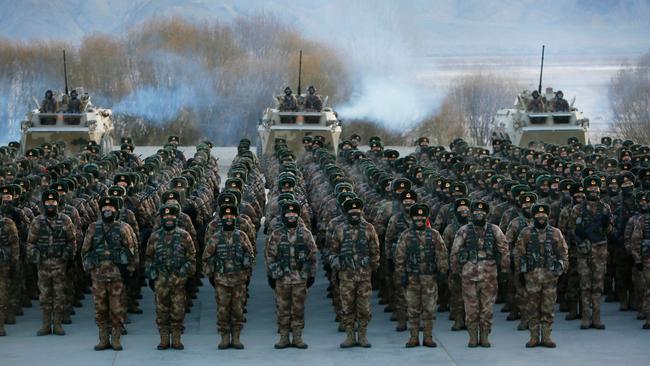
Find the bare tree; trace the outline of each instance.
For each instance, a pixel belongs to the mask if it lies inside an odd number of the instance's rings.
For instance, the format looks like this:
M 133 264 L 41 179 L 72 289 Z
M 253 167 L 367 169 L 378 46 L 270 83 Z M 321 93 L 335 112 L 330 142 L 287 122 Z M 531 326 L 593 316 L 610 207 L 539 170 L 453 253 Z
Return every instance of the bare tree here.
M 647 53 L 640 57 L 636 64 L 632 65 L 623 65 L 619 71 L 612 79 L 609 88 L 609 96 L 613 115 L 612 128 L 622 136 L 640 143 L 650 143 L 650 53 Z

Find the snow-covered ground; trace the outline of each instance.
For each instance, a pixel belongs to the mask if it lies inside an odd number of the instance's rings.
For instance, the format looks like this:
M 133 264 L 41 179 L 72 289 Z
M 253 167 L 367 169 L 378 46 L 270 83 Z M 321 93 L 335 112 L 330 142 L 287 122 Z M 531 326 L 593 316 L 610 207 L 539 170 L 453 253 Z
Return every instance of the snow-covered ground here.
M 123 352 L 105 351 L 97 352 L 92 349 L 97 340 L 97 331 L 93 318 L 92 300 L 88 295 L 73 319 L 73 324 L 65 327 L 67 335 L 38 337 L 34 335 L 40 326 L 40 313 L 37 302 L 13 325 L 7 326 L 8 337 L 0 338 L 0 365 L 61 365 L 71 366 L 106 365 L 213 365 L 217 364 L 240 365 L 374 365 L 519 365 L 648 365 L 650 357 L 650 331 L 641 330 L 641 322 L 635 319 L 636 312 L 619 312 L 616 304 L 603 304 L 603 319 L 608 328 L 604 331 L 579 329 L 579 321 L 564 321 L 564 314 L 558 314 L 553 335 L 558 345 L 557 349 L 524 349 L 529 333 L 516 331 L 516 322 L 506 322 L 504 313 L 495 311 L 495 324 L 491 338 L 492 349 L 466 349 L 467 332 L 450 332 L 452 322 L 447 319 L 449 313 L 439 313 L 434 329 L 434 335 L 439 347 L 434 349 L 419 348 L 407 350 L 403 347 L 409 334 L 394 332 L 395 325 L 374 298 L 372 306 L 373 316 L 369 329 L 369 338 L 373 345 L 371 349 L 354 348 L 342 351 L 338 346 L 345 334 L 337 332 L 330 300 L 325 297 L 327 284 L 323 271 L 319 271 L 316 282 L 310 290 L 306 307 L 306 324 L 304 339 L 310 345 L 308 350 L 274 350 L 273 345 L 277 339 L 273 293 L 267 284 L 262 257 L 258 257 L 250 288 L 247 319 L 242 336 L 246 350 L 217 350 L 216 309 L 214 290 L 207 282 L 201 289 L 191 313 L 186 316 L 185 351 L 156 351 L 158 342 L 152 292 L 147 288 L 143 288 L 142 315 L 130 315 L 129 334 L 122 338 Z M 218 148 L 213 152 L 220 157 L 221 173 L 224 174 L 235 152 L 234 148 Z M 258 253 L 262 253 L 264 236 L 260 235 L 257 242 Z M 145 156 L 156 148 L 143 149 Z M 191 151 L 185 150 L 189 158 Z

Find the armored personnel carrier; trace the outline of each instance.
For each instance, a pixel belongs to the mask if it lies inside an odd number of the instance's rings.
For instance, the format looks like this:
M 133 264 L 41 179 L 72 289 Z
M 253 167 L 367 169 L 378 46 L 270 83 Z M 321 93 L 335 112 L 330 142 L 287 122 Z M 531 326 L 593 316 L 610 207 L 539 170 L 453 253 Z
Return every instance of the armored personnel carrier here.
M 23 153 L 29 149 L 41 146 L 44 143 L 62 141 L 66 143 L 66 153 L 77 153 L 90 141 L 95 141 L 105 152 L 113 150 L 113 140 L 112 133 L 114 129 L 111 110 L 97 107 L 93 105 L 88 94 L 84 93 L 81 87 L 76 89 L 80 97 L 80 112 L 69 113 L 67 107 L 69 100 L 68 94 L 54 95 L 60 107 L 58 111 L 51 113 L 44 113 L 38 107 L 28 112 L 21 124 L 21 148 Z
M 575 99 L 570 103 L 568 110 L 560 111 L 554 111 L 553 104 L 555 94 L 552 88 L 546 88 L 545 93 L 539 97 L 544 106 L 543 111 L 532 111 L 528 108 L 533 94 L 526 90 L 518 95 L 513 107 L 498 110 L 492 121 L 492 134 L 493 138 L 510 140 L 514 146 L 528 147 L 531 143 L 538 142 L 558 144 L 566 144 L 569 138 L 574 137 L 583 144 L 588 142 L 589 119 L 584 116 L 582 112 L 573 106 Z

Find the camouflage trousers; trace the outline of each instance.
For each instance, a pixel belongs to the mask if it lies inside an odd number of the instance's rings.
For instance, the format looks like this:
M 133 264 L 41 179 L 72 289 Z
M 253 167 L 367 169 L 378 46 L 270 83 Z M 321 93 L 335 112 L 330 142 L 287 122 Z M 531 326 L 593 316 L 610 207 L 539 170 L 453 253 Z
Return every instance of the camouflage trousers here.
M 643 278 L 645 286 L 643 293 L 644 293 L 643 300 L 643 310 L 645 315 L 650 319 L 650 257 L 644 257 L 643 260 Z
M 459 319 L 463 320 L 465 316 L 464 306 L 462 292 L 462 280 L 460 275 L 453 275 L 449 276 L 450 302 L 450 311 L 451 319 L 454 320 Z
M 528 306 L 530 300 L 528 297 L 527 284 L 522 283 L 519 276 L 511 276 L 511 282 L 513 282 L 515 287 L 514 302 L 516 309 L 518 309 L 521 317 L 521 321 L 523 324 L 527 324 L 529 319 Z
M 577 304 L 579 300 L 580 286 L 580 279 L 577 266 L 577 258 L 574 256 L 569 256 L 569 266 L 568 271 L 564 274 L 560 276 L 558 283 L 558 298 L 561 293 L 568 305 Z
M 632 270 L 634 267 L 634 261 L 632 257 L 622 245 L 615 246 L 613 254 L 614 258 L 615 274 L 614 272 L 616 294 L 621 304 L 629 305 L 633 302 L 634 292 L 634 288 L 632 284 Z
M 341 325 L 346 329 L 353 329 L 356 322 L 360 328 L 365 326 L 366 328 L 371 319 L 371 311 L 370 300 L 372 292 L 372 285 L 370 275 L 365 276 L 357 274 L 347 274 L 344 272 L 339 272 L 339 287 L 341 310 Z
M 9 275 L 9 268 L 5 266 L 6 267 L 0 267 L 0 325 L 5 323 L 8 310 L 10 294 L 9 289 L 10 289 L 11 279 Z
M 527 307 L 526 311 L 529 325 L 533 325 L 542 324 L 549 325 L 553 323 L 554 315 L 554 308 L 557 298 L 557 288 L 558 276 L 546 269 L 540 269 L 538 268 L 524 275 L 526 283 L 525 284 L 527 296 Z
M 332 271 L 330 275 L 331 294 L 332 298 L 332 302 L 336 315 L 341 319 L 341 300 L 338 273 L 337 271 Z
M 244 311 L 246 296 L 246 284 L 244 283 L 228 286 L 217 283 L 215 285 L 215 292 L 217 307 L 217 326 L 219 334 L 227 334 L 235 331 L 239 331 L 243 328 L 244 318 Z
M 155 281 L 156 322 L 159 331 L 168 331 L 181 330 L 185 316 L 186 298 L 186 279 L 173 276 L 160 276 Z
M 435 308 L 438 297 L 438 293 L 437 276 L 429 275 L 418 275 L 420 276 L 409 275 L 407 287 L 405 291 L 405 298 L 407 305 L 407 309 L 409 328 L 414 329 L 419 329 L 421 319 L 423 323 L 429 323 L 433 324 L 435 317 Z
M 40 294 L 40 305 L 43 311 L 48 313 L 63 314 L 64 311 L 67 304 L 66 293 L 66 262 L 60 262 L 55 264 L 53 263 L 38 265 L 38 286 Z
M 401 275 L 394 271 L 392 279 L 393 296 L 394 300 L 393 306 L 394 312 L 397 318 L 398 322 L 402 322 L 406 321 L 407 315 L 406 301 L 405 296 L 405 290 L 401 283 Z
M 496 298 L 497 290 L 497 272 L 484 272 L 482 280 L 476 281 L 469 278 L 463 277 L 462 282 L 463 299 L 466 315 L 466 325 L 469 327 L 475 325 L 482 327 L 491 327 L 493 318 L 493 310 Z
M 633 307 L 637 309 L 639 315 L 645 314 L 643 308 L 645 292 L 645 286 L 644 271 L 639 271 L 635 268 L 633 271 L 633 277 L 634 295 Z
M 307 294 L 307 288 L 306 283 L 292 284 L 286 284 L 278 281 L 275 288 L 276 306 L 276 312 L 279 332 L 300 331 L 304 328 L 305 323 L 304 318 L 305 302 Z
M 121 329 L 123 323 L 125 318 L 125 308 L 123 302 L 124 285 L 122 281 L 103 281 L 93 280 L 92 285 L 92 292 L 95 311 L 95 323 L 101 328 L 110 324 L 111 328 L 116 329 Z
M 600 299 L 603 293 L 604 279 L 607 268 L 608 247 L 605 245 L 592 246 L 590 253 L 585 254 L 581 253 L 578 257 L 578 271 L 580 278 L 580 290 L 582 306 L 582 313 L 587 312 L 586 315 L 591 319 L 591 310 L 596 311 L 600 309 Z
M 15 314 L 22 306 L 23 295 L 22 286 L 24 277 L 21 276 L 22 272 L 22 266 L 20 263 L 16 266 L 16 270 L 13 278 L 8 276 L 6 284 L 7 297 L 7 301 L 5 315 L 6 317 L 10 312 L 15 318 Z

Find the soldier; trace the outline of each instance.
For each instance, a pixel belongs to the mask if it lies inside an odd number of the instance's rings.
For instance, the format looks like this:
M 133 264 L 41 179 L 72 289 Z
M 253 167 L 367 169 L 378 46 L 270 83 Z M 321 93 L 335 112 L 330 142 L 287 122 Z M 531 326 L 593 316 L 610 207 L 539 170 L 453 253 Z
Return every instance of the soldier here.
M 2 213 L 0 217 L 0 336 L 7 336 L 4 327 L 7 316 L 9 304 L 11 283 L 17 280 L 15 278 L 20 258 L 20 250 L 18 230 L 15 224 L 11 218 Z M 3 197 L 5 194 L 11 194 L 11 187 L 3 187 L 1 190 Z
M 244 320 L 244 309 L 246 297 L 246 286 L 255 257 L 253 248 L 246 234 L 237 227 L 238 210 L 236 204 L 224 204 L 219 207 L 219 217 L 222 224 L 205 239 L 206 245 L 202 257 L 204 274 L 209 278 L 210 283 L 214 286 L 218 311 L 217 316 L 217 325 L 222 339 L 217 348 L 221 350 L 231 347 L 242 350 L 244 346 L 239 339 Z
M 416 204 L 410 207 L 411 227 L 400 234 L 395 255 L 395 271 L 401 278 L 402 285 L 405 289 L 410 335 L 410 340 L 405 344 L 407 348 L 419 346 L 419 338 L 420 320 L 423 324 L 423 345 L 427 347 L 437 347 L 436 343 L 432 337 L 432 332 L 435 315 L 435 307 L 438 295 L 438 282 L 446 282 L 448 267 L 448 252 L 440 234 L 437 230 L 427 227 L 427 219 L 429 215 L 429 207 L 424 204 Z
M 44 213 L 38 216 L 31 224 L 27 242 L 27 258 L 36 265 L 38 273 L 38 286 L 40 294 L 40 303 L 43 314 L 43 326 L 37 333 L 38 336 L 48 335 L 53 332 L 57 335 L 65 335 L 65 331 L 61 326 L 66 303 L 65 294 L 65 283 L 67 266 L 73 258 L 76 240 L 74 224 L 68 216 L 59 212 L 59 197 L 57 191 L 49 190 L 43 193 L 41 201 L 44 207 Z
M 157 349 L 162 350 L 169 349 L 171 332 L 171 348 L 181 351 L 184 347 L 181 341 L 181 334 L 185 313 L 186 297 L 186 283 L 188 278 L 194 275 L 196 267 L 196 251 L 189 233 L 177 226 L 180 209 L 179 205 L 163 205 L 160 210 L 160 215 L 162 222 L 162 227 L 151 234 L 147 246 L 145 256 L 145 270 L 150 286 L 155 293 L 156 313 L 156 321 L 161 339 Z
M 81 113 L 81 102 L 78 98 L 78 94 L 76 90 L 72 90 L 70 96 L 70 100 L 68 101 L 68 105 L 67 112 L 70 113 Z
M 95 305 L 95 321 L 99 329 L 99 343 L 93 348 L 97 351 L 104 350 L 112 347 L 116 351 L 122 351 L 120 338 L 126 312 L 122 301 L 125 284 L 128 274 L 135 271 L 137 262 L 137 246 L 133 229 L 127 224 L 118 220 L 119 210 L 119 203 L 117 197 L 106 197 L 101 200 L 101 220 L 91 224 L 87 231 L 81 252 L 84 270 L 91 275 L 92 283 L 93 300 Z M 108 328 L 110 321 L 111 337 L 110 342 Z
M 478 346 L 491 347 L 488 336 L 491 330 L 493 311 L 497 290 L 497 263 L 499 263 L 502 272 L 507 272 L 510 267 L 510 255 L 504 234 L 497 225 L 487 223 L 486 218 L 489 211 L 489 205 L 482 201 L 476 201 L 471 203 L 472 222 L 460 228 L 455 237 L 450 260 L 451 272 L 461 274 L 463 295 L 469 339 L 468 347 L 473 348 Z M 479 324 L 480 326 L 480 342 L 479 338 Z
M 465 316 L 462 292 L 462 281 L 459 273 L 453 273 L 449 278 L 450 300 L 450 318 L 455 321 L 451 329 L 453 331 L 459 331 L 465 329 Z M 454 203 L 455 210 L 454 213 L 454 219 L 445 229 L 442 236 L 448 252 L 452 249 L 454 239 L 456 234 L 460 228 L 468 223 L 470 218 L 470 203 L 468 198 L 457 198 Z
M 547 204 L 535 204 L 532 208 L 534 225 L 524 228 L 518 237 L 514 253 L 515 273 L 518 273 L 521 281 L 526 286 L 529 323 L 530 339 L 526 344 L 527 348 L 535 347 L 540 344 L 540 325 L 541 327 L 541 345 L 550 348 L 557 347 L 550 337 L 554 315 L 553 313 L 556 300 L 558 279 L 560 275 L 566 272 L 569 264 L 568 253 L 568 248 L 560 230 L 548 224 L 550 208 Z
M 309 86 L 308 89 L 308 94 L 305 100 L 304 107 L 307 110 L 321 111 L 322 109 L 322 100 L 320 96 L 321 95 L 316 94 L 316 90 L 314 86 Z
M 302 331 L 304 327 L 304 306 L 308 288 L 313 285 L 317 266 L 316 252 L 317 248 L 311 233 L 302 222 L 299 226 L 300 205 L 294 201 L 288 201 L 282 208 L 281 214 L 283 223 L 283 227 L 274 230 L 267 239 L 265 246 L 265 260 L 269 285 L 275 290 L 276 300 L 276 309 L 280 338 L 274 347 L 279 350 L 292 345 L 300 349 L 306 349 L 307 345 L 302 341 Z M 291 344 L 289 340 L 289 334 L 290 330 L 293 336 Z
M 636 270 L 642 273 L 643 280 L 645 283 L 645 288 L 642 297 L 642 313 L 645 317 L 645 321 L 642 328 L 648 330 L 650 329 L 650 192 L 646 192 L 638 197 L 640 215 L 631 235 L 631 253 L 634 259 L 634 263 Z
M 279 108 L 281 112 L 282 111 L 296 111 L 297 109 L 297 102 L 296 97 L 292 94 L 292 90 L 288 85 L 284 90 L 285 95 L 283 97 Z
M 532 92 L 532 98 L 529 102 L 527 106 L 527 110 L 528 112 L 539 113 L 543 113 L 544 111 L 544 103 L 541 98 L 539 92 L 536 90 Z
M 57 113 L 59 109 L 59 104 L 55 97 L 54 99 L 53 93 L 51 90 L 47 90 L 45 94 L 45 99 L 42 100 L 41 105 L 39 111 L 42 113 Z M 55 119 L 54 122 L 56 123 Z
M 576 239 L 578 266 L 578 270 L 580 277 L 580 286 L 582 306 L 582 320 L 580 328 L 585 329 L 593 328 L 598 329 L 606 329 L 601 320 L 600 307 L 600 298 L 602 294 L 608 254 L 607 245 L 607 237 L 612 227 L 611 211 L 608 205 L 600 201 L 600 178 L 596 176 L 588 176 L 582 182 L 586 192 L 586 200 L 573 206 L 572 218 L 568 223 L 568 230 Z
M 367 327 L 371 318 L 370 301 L 372 290 L 371 275 L 379 267 L 379 240 L 373 226 L 362 217 L 363 201 L 357 197 L 344 202 L 343 207 L 346 220 L 336 225 L 329 244 L 329 262 L 333 273 L 338 279 L 341 309 L 341 323 L 346 333 L 346 339 L 340 344 L 340 348 L 348 348 L 357 345 L 366 348 L 372 347 L 367 338 Z M 355 325 L 358 325 L 358 343 L 354 333 Z
M 553 112 L 568 112 L 570 111 L 570 107 L 568 103 L 563 97 L 563 91 L 559 90 L 555 93 L 555 97 L 551 103 L 552 103 L 552 108 Z

